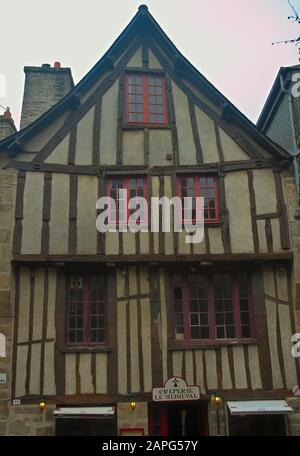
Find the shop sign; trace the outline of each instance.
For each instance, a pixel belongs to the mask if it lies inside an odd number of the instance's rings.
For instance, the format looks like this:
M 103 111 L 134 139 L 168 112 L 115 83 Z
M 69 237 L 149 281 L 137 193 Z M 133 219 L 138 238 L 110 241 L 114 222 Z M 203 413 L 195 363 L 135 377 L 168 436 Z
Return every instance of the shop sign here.
M 200 399 L 200 390 L 199 386 L 188 386 L 184 379 L 178 377 L 174 377 L 167 380 L 164 387 L 157 388 L 153 388 L 152 393 L 152 397 L 154 402 L 160 402 L 183 401 L 191 401 Z

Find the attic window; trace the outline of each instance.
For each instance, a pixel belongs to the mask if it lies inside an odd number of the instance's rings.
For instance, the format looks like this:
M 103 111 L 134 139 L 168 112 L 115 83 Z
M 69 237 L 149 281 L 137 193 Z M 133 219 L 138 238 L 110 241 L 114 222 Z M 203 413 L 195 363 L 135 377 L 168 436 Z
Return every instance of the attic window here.
M 166 125 L 168 121 L 167 116 L 167 109 L 165 83 L 164 77 L 156 75 L 138 74 L 133 74 L 131 73 L 126 75 L 126 119 L 129 124 L 143 124 Z

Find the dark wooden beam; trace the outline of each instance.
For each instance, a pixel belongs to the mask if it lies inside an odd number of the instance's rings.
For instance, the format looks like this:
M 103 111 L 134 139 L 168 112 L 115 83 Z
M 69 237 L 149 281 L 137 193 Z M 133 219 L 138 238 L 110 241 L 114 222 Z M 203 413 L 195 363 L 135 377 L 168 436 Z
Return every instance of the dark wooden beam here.
M 203 155 L 200 140 L 198 128 L 196 117 L 195 108 L 194 104 L 192 103 L 190 99 L 189 98 L 188 102 L 191 124 L 193 136 L 196 152 L 196 157 L 198 165 L 203 163 Z
M 116 394 L 118 391 L 118 378 L 116 370 L 118 365 L 117 352 L 117 297 L 116 270 L 109 270 L 107 274 L 107 288 L 106 292 L 107 300 L 107 311 L 108 315 L 107 322 L 108 326 L 107 329 L 107 338 L 108 344 L 111 348 L 111 350 L 107 355 L 107 390 L 109 394 Z
M 42 329 L 41 351 L 40 376 L 40 394 L 43 395 L 44 387 L 45 365 L 45 344 L 47 337 L 48 310 L 48 301 L 49 281 L 48 268 L 44 268 L 44 289 L 43 298 Z
M 52 180 L 52 173 L 45 173 L 44 176 L 43 202 L 43 218 L 42 229 L 41 250 L 41 254 L 47 256 L 49 253 L 49 226 L 51 207 Z
M 26 366 L 26 375 L 25 388 L 26 394 L 29 394 L 30 385 L 31 367 L 32 344 L 33 330 L 33 322 L 34 302 L 34 298 L 35 276 L 35 271 L 32 267 L 30 270 L 30 287 L 29 310 L 29 319 L 28 342 L 28 350 Z
M 274 172 L 275 184 L 277 199 L 277 210 L 280 215 L 279 221 L 280 227 L 281 247 L 286 250 L 290 249 L 291 245 L 290 244 L 289 227 L 287 210 L 283 193 L 281 174 L 275 170 Z
M 99 97 L 96 101 L 95 106 L 95 110 L 93 128 L 93 138 L 92 159 L 92 165 L 96 167 L 97 170 L 99 164 L 100 158 L 100 145 L 101 123 L 101 117 L 102 101 L 102 97 Z
M 159 315 L 161 311 L 160 300 L 160 278 L 158 268 L 154 267 L 149 267 L 149 282 L 150 298 L 151 320 L 151 348 L 152 370 L 152 383 L 153 387 L 158 387 L 163 384 L 162 371 L 162 356 L 161 349 L 159 341 Z
M 260 369 L 263 387 L 266 390 L 272 390 L 273 388 L 272 366 L 269 341 L 268 336 L 267 315 L 265 303 L 265 299 L 263 275 L 262 268 L 255 270 L 252 274 L 252 288 L 254 308 L 255 328 L 255 336 L 258 340 L 259 360 Z
M 24 208 L 24 191 L 25 187 L 26 173 L 22 171 L 19 171 L 17 181 L 16 201 L 15 212 L 15 224 L 13 238 L 13 254 L 21 254 L 22 236 L 22 223 Z
M 248 182 L 250 201 L 250 208 L 251 218 L 252 228 L 253 238 L 254 250 L 257 254 L 259 251 L 259 241 L 257 224 L 256 219 L 256 204 L 254 187 L 253 182 L 253 174 L 251 170 L 247 170 L 248 178 Z
M 75 161 L 76 144 L 77 132 L 77 125 L 75 125 L 72 129 L 70 135 L 69 145 L 68 156 L 68 165 L 74 165 Z
M 212 254 L 208 257 L 206 254 L 182 255 L 144 255 L 105 255 L 101 256 L 93 255 L 50 255 L 46 257 L 41 255 L 22 254 L 13 256 L 13 261 L 21 263 L 47 263 L 51 264 L 60 263 L 88 263 L 95 264 L 99 263 L 106 264 L 113 263 L 117 264 L 136 263 L 140 263 L 175 264 L 179 262 L 190 263 L 199 263 L 208 261 L 216 264 L 246 262 L 261 263 L 271 261 L 290 261 L 294 258 L 292 252 L 275 252 L 271 254 L 267 253 L 227 254 Z
M 106 174 L 128 174 L 128 169 L 132 173 L 147 173 L 148 169 L 153 175 L 158 174 L 187 173 L 216 173 L 220 171 L 225 174 L 235 171 L 253 169 L 274 168 L 274 161 L 267 160 L 258 162 L 257 160 L 242 160 L 227 162 L 191 165 L 184 165 L 178 166 L 174 165 L 156 166 L 138 165 L 124 165 L 122 164 L 106 166 Z M 45 163 L 36 163 L 13 160 L 4 166 L 4 170 L 13 168 L 22 171 L 37 171 L 57 173 L 72 174 L 99 175 L 104 169 L 104 165 L 69 165 Z M 149 126 L 149 131 L 152 129 Z M 145 130 L 144 127 L 140 129 Z M 264 218 L 263 214 L 261 217 Z
M 78 180 L 77 175 L 70 175 L 70 200 L 69 205 L 70 203 L 69 210 L 69 255 L 76 255 L 77 247 L 77 204 L 78 184 Z
M 63 395 L 65 392 L 65 355 L 61 351 L 61 349 L 64 345 L 65 331 L 65 317 L 66 295 L 66 280 L 65 271 L 61 268 L 57 268 L 56 291 L 55 314 L 55 321 L 56 335 L 54 355 L 55 374 L 55 378 L 56 390 L 58 395 Z

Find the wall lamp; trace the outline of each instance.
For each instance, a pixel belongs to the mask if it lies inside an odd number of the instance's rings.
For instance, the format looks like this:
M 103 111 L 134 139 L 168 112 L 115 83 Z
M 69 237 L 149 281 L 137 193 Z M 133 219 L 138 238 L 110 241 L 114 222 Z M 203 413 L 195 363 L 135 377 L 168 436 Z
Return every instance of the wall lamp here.
M 130 405 L 131 409 L 134 410 L 135 410 L 136 406 L 136 402 L 133 400 L 131 400 Z
M 221 396 L 219 392 L 215 390 L 211 393 L 211 397 L 210 399 L 213 406 L 217 407 L 221 405 L 223 401 Z
M 217 390 L 213 390 L 215 391 L 212 391 L 211 396 L 210 398 L 212 407 L 216 409 L 217 428 L 217 431 L 218 435 L 221 435 L 220 417 L 219 412 L 220 407 L 222 404 L 223 400 L 220 394 Z
M 40 411 L 43 411 L 45 409 L 46 405 L 46 403 L 44 399 L 42 399 L 41 401 L 40 399 L 39 406 Z

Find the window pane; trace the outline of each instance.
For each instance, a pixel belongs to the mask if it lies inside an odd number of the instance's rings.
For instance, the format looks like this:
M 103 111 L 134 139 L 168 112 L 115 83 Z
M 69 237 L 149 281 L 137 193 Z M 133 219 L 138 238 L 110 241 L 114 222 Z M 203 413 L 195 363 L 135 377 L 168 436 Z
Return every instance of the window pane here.
M 242 326 L 242 337 L 245 338 L 249 338 L 251 337 L 251 333 L 250 328 L 249 326 Z
M 224 328 L 222 325 L 221 327 L 217 327 L 217 338 L 225 338 L 225 333 Z
M 238 275 L 239 291 L 240 316 L 242 328 L 241 333 L 241 337 L 246 338 L 251 337 L 251 329 L 250 322 L 249 305 L 248 286 L 249 280 L 248 275 L 242 273 Z
M 194 339 L 199 338 L 197 339 L 207 338 L 207 328 L 203 331 L 201 330 L 205 327 L 209 325 L 208 303 L 206 298 L 208 294 L 207 287 L 208 289 L 208 285 L 206 276 L 202 274 L 194 274 L 188 274 L 189 296 L 189 311 L 190 313 L 189 320 L 191 336 Z M 209 327 L 208 332 L 209 334 Z
M 234 326 L 227 326 L 226 329 L 226 338 L 235 338 L 235 330 Z
M 201 335 L 199 329 L 199 327 L 192 327 L 191 330 L 191 338 L 194 339 L 199 339 L 202 337 L 200 337 Z
M 245 291 L 246 288 L 248 294 L 248 289 L 242 277 L 239 282 L 239 275 L 227 273 L 208 274 L 193 272 L 186 275 L 174 274 L 173 279 L 174 314 L 175 334 L 176 340 L 181 340 L 189 337 L 194 340 L 210 339 L 213 333 L 217 339 L 236 339 L 237 337 L 250 338 L 251 334 L 249 303 Z M 211 312 L 215 313 L 213 317 L 215 325 L 214 331 L 211 327 Z M 240 294 L 244 298 L 239 298 L 238 289 L 241 289 Z
M 209 334 L 209 327 L 202 327 L 200 333 L 200 338 L 203 339 L 209 339 L 210 335 Z
M 197 313 L 191 313 L 190 316 L 190 322 L 191 326 L 199 326 L 199 314 Z
M 215 310 L 216 332 L 218 338 L 234 338 L 235 336 L 233 305 L 233 297 L 232 280 L 230 274 L 216 274 L 213 276 L 214 288 Z
M 174 298 L 177 299 L 181 299 L 182 297 L 182 289 L 177 287 L 174 290 Z

